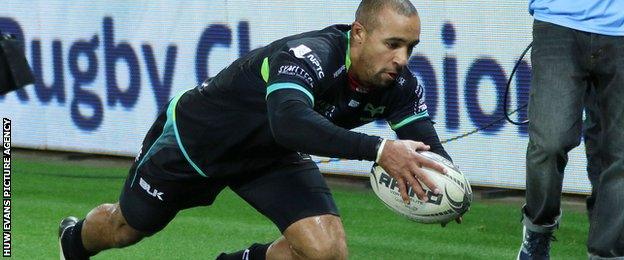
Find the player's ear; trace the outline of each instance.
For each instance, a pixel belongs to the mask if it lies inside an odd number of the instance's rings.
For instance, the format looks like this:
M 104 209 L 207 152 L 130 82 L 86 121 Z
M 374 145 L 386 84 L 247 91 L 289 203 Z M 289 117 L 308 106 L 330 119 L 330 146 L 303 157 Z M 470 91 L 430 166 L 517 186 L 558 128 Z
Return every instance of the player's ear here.
M 351 35 L 352 36 L 354 41 L 357 42 L 363 42 L 366 36 L 366 31 L 362 24 L 360 22 L 356 21 L 352 22 Z

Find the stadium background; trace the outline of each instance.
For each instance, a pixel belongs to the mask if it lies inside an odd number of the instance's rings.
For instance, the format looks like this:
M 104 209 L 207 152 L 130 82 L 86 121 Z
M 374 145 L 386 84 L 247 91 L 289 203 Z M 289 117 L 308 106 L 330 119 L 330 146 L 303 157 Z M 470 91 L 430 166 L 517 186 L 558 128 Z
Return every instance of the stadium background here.
M 358 1 L 140 1 L 96 1 L 82 2 L 47 0 L 43 1 L 4 1 L 0 10 L 0 30 L 17 35 L 24 43 L 26 55 L 38 81 L 33 85 L 0 98 L 0 117 L 12 118 L 13 124 L 13 146 L 29 148 L 131 156 L 135 156 L 145 133 L 162 105 L 177 92 L 193 87 L 207 76 L 213 75 L 246 52 L 281 37 L 338 23 L 351 23 Z M 428 106 L 441 138 L 448 139 L 486 125 L 502 116 L 503 92 L 511 71 L 522 51 L 531 41 L 531 21 L 525 0 L 501 1 L 490 0 L 472 1 L 411 1 L 419 8 L 422 24 L 421 42 L 410 59 L 410 67 L 425 87 Z M 524 162 L 527 139 L 526 126 L 516 126 L 502 121 L 474 134 L 448 143 L 446 147 L 473 185 L 524 189 Z M 585 172 L 584 146 L 572 151 L 563 190 L 572 193 L 588 193 L 590 189 Z M 530 84 L 530 60 L 525 57 L 511 82 L 509 107 L 512 111 L 526 103 Z M 344 161 L 325 162 L 320 164 L 324 172 L 366 176 L 370 168 L 370 162 Z M 394 136 L 385 123 L 375 122 L 358 130 L 389 137 Z M 526 118 L 526 108 L 511 117 L 518 121 Z

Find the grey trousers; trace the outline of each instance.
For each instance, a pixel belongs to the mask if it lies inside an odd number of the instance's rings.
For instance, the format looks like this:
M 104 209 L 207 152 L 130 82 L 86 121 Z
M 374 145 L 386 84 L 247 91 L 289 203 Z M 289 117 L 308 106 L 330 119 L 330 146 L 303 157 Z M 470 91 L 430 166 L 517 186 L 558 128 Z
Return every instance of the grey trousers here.
M 529 141 L 526 160 L 527 176 L 526 191 L 526 204 L 523 209 L 525 225 L 536 232 L 548 232 L 557 226 L 560 213 L 560 201 L 564 170 L 568 160 L 567 152 L 580 144 L 583 125 L 582 114 L 584 108 L 588 108 L 589 119 L 585 136 L 590 165 L 588 165 L 589 177 L 592 184 L 592 195 L 588 201 L 590 227 L 588 242 L 588 252 L 594 255 L 605 257 L 624 256 L 624 37 L 609 36 L 584 32 L 536 20 L 533 26 L 533 41 L 532 58 L 533 72 L 529 106 Z

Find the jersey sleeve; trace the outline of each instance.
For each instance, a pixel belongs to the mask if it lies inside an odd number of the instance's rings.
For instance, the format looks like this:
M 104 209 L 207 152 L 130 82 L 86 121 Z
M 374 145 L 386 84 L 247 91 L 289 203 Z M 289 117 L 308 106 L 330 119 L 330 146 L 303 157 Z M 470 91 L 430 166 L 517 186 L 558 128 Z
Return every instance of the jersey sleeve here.
M 297 40 L 295 41 L 287 42 L 285 47 L 263 61 L 262 68 L 262 75 L 267 84 L 267 96 L 273 92 L 280 89 L 295 89 L 304 93 L 314 105 L 314 91 L 320 84 L 325 75 L 323 68 L 322 61 L 320 57 L 322 54 L 327 52 L 326 47 L 312 41 Z
M 424 93 L 424 89 L 413 75 L 406 69 L 408 73 L 402 73 L 403 75 L 397 79 L 397 85 L 398 91 L 396 91 L 391 107 L 391 111 L 386 119 L 393 130 L 396 130 L 412 122 L 422 120 L 429 119 L 429 116 L 425 102 Z
M 262 75 L 267 83 L 266 99 L 267 103 L 267 112 L 271 131 L 276 142 L 286 148 L 296 151 L 312 154 L 333 157 L 362 160 L 375 160 L 382 138 L 351 131 L 337 126 L 314 110 L 314 94 L 321 85 L 324 75 L 323 61 L 327 61 L 329 53 L 328 45 L 313 39 L 308 39 L 304 41 L 299 40 L 286 43 L 286 47 L 267 58 L 263 64 Z

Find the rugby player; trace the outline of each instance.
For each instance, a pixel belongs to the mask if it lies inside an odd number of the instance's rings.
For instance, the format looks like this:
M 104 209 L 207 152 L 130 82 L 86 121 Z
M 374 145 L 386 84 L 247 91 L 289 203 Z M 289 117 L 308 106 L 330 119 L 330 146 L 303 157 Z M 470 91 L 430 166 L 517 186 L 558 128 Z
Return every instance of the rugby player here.
M 423 166 L 445 171 L 442 166 L 420 155 L 416 151 L 429 150 L 451 159 L 442 146 L 428 114 L 421 87 L 406 66 L 413 49 L 420 41 L 420 21 L 416 8 L 407 0 L 363 0 L 357 9 L 355 21 L 350 25 L 337 25 L 280 39 L 248 53 L 199 86 L 176 95 L 161 112 L 145 138 L 139 155 L 130 170 L 118 203 L 99 205 L 82 220 L 72 217 L 62 220 L 60 230 L 61 256 L 70 259 L 85 259 L 105 249 L 126 247 L 160 231 L 183 209 L 210 205 L 222 189 L 228 187 L 276 225 L 283 236 L 268 244 L 256 243 L 242 251 L 218 255 L 219 259 L 341 259 L 347 258 L 345 234 L 335 202 L 317 166 L 306 154 L 361 160 L 375 161 L 397 180 L 402 198 L 409 204 L 408 187 L 423 201 L 427 196 L 417 178 L 437 194 L 440 189 L 421 171 Z M 390 140 L 348 130 L 379 119 L 385 119 L 401 140 Z

